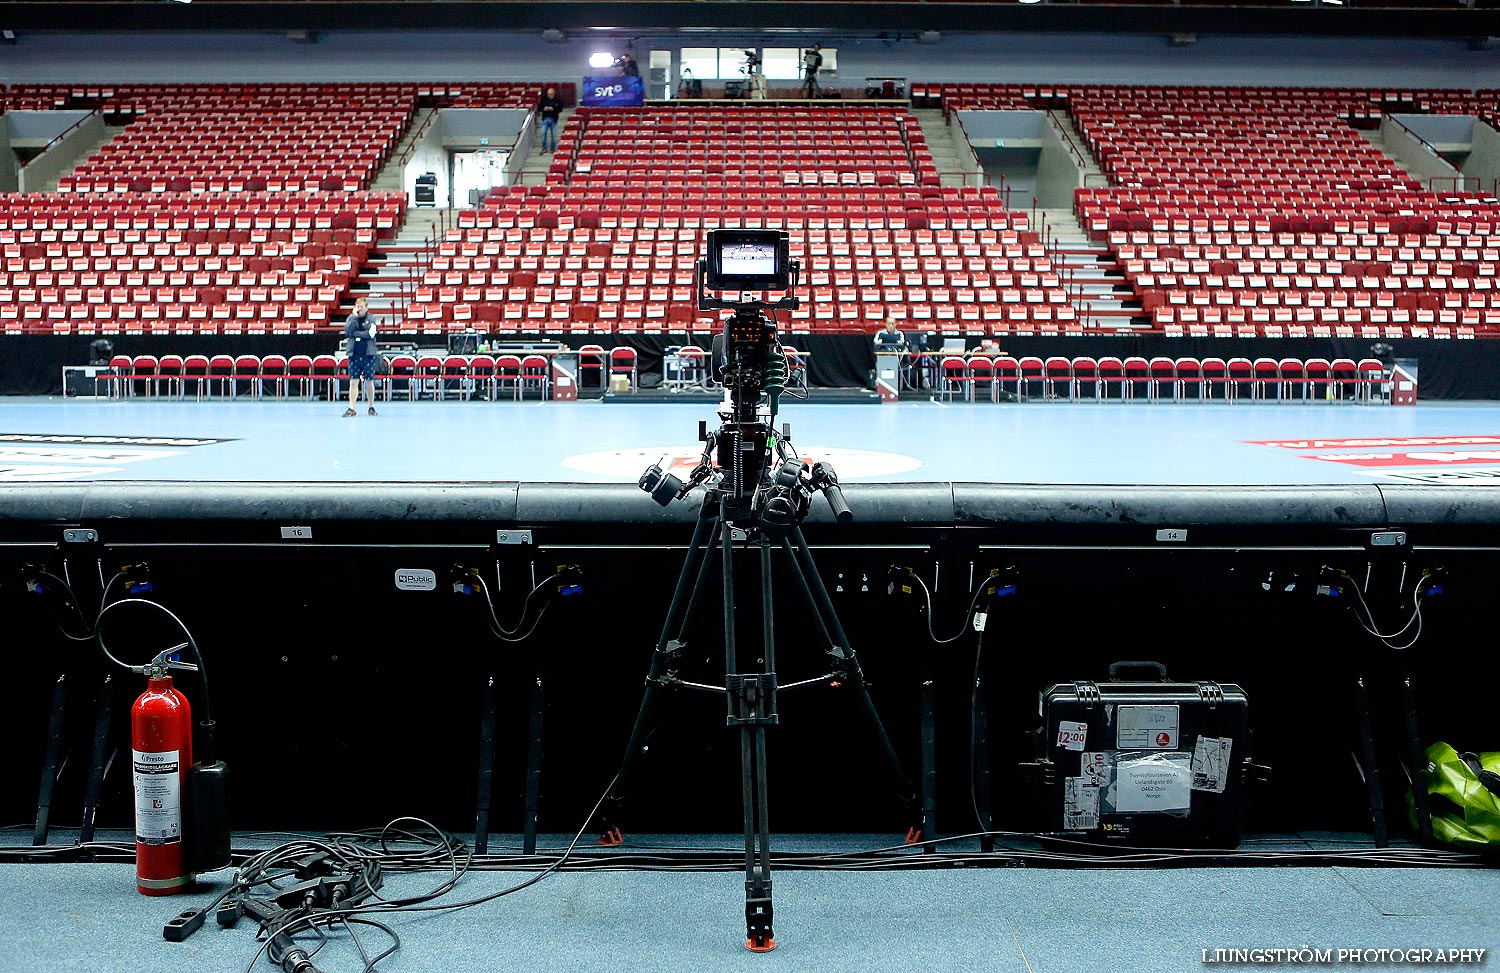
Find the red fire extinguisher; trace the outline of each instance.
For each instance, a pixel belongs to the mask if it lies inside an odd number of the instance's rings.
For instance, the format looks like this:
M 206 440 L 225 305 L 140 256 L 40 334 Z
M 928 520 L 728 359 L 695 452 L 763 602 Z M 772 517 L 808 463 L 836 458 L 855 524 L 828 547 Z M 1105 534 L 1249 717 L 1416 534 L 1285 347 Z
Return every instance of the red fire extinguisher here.
M 193 878 L 188 870 L 184 834 L 184 804 L 192 758 L 192 721 L 189 701 L 174 688 L 165 654 L 146 668 L 148 688 L 135 702 L 131 712 L 138 891 L 147 895 L 170 895 L 186 890 Z

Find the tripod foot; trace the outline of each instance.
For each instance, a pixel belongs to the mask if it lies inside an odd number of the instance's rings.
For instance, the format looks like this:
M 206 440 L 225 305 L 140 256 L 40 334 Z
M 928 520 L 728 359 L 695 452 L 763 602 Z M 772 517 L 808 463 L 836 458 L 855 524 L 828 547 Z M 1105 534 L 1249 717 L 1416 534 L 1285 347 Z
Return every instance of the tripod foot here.
M 923 832 L 921 825 L 917 825 L 909 828 L 904 839 L 906 845 L 913 845 L 921 843 Z
M 746 910 L 747 936 L 745 947 L 752 952 L 768 952 L 776 947 L 772 925 L 773 908 L 768 883 L 764 891 L 758 889 L 747 896 Z
M 611 827 L 599 835 L 597 842 L 599 846 L 612 847 L 623 844 L 623 836 L 619 827 Z

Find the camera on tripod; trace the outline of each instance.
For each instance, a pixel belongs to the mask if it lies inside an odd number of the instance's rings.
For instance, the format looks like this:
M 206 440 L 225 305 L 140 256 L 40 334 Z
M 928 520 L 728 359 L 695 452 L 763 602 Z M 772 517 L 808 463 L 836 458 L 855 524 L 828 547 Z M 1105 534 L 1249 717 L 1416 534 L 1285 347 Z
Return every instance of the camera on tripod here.
M 701 483 L 716 491 L 725 521 L 757 527 L 774 536 L 783 536 L 806 517 L 813 493 L 823 491 L 841 524 L 853 518 L 843 500 L 837 474 L 824 463 L 810 464 L 800 459 L 791 445 L 788 427 L 776 433 L 775 421 L 788 376 L 786 356 L 780 344 L 775 320 L 768 312 L 796 309 L 800 262 L 791 257 L 789 234 L 780 230 L 720 229 L 708 233 L 706 255 L 697 262 L 695 276 L 697 304 L 701 310 L 731 309 L 721 334 L 714 337 L 712 357 L 717 377 L 725 389 L 725 399 L 719 408 L 720 428 L 711 434 L 701 422 L 699 436 L 706 446 L 698 465 L 685 481 L 654 464 L 641 475 L 637 485 L 663 507 L 686 496 Z M 728 300 L 706 292 L 765 291 L 786 291 L 779 300 Z

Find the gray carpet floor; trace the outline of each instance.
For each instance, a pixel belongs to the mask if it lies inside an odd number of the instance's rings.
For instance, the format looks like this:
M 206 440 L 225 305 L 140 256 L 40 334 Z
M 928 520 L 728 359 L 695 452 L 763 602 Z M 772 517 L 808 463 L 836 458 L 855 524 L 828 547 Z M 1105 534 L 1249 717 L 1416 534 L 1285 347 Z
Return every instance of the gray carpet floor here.
M 738 971 L 1066 973 L 1204 971 L 1201 950 L 1315 946 L 1322 949 L 1500 948 L 1500 870 L 1331 867 L 1116 869 L 989 868 L 906 871 L 782 871 L 775 876 L 777 950 L 764 956 L 743 949 L 743 877 L 730 872 L 562 872 L 518 894 L 466 911 L 395 918 L 404 946 L 378 968 L 393 973 L 467 973 L 471 971 Z M 22 973 L 128 970 L 204 973 L 246 970 L 255 951 L 252 924 L 221 930 L 211 921 L 185 944 L 164 942 L 160 926 L 184 908 L 206 904 L 215 891 L 159 899 L 134 892 L 132 864 L 0 864 L 0 971 Z M 486 872 L 467 875 L 455 896 L 474 897 L 516 883 L 523 872 Z M 334 939 L 316 960 L 326 973 L 363 969 L 351 944 Z M 413 892 L 433 886 L 439 876 L 426 873 L 391 876 L 388 892 Z M 734 848 L 733 838 L 685 843 Z M 1361 964 L 1363 970 L 1407 968 L 1407 964 Z M 366 945 L 383 949 L 383 937 L 371 930 Z M 1500 969 L 1500 959 L 1488 958 L 1474 969 Z M 1255 965 L 1256 969 L 1307 968 L 1303 964 Z M 263 957 L 252 968 L 273 970 Z

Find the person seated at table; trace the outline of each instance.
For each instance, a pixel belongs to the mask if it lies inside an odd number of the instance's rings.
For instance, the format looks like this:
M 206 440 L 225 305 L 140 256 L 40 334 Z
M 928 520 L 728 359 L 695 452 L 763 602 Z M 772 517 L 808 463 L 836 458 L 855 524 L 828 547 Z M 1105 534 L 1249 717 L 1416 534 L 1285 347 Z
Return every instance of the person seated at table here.
M 884 322 L 883 329 L 875 334 L 873 339 L 875 351 L 899 351 L 905 346 L 906 340 L 905 336 L 899 331 L 896 319 L 892 317 L 887 317 Z

